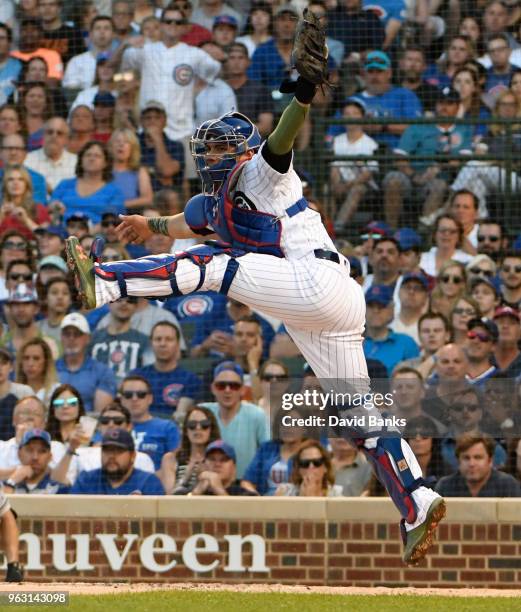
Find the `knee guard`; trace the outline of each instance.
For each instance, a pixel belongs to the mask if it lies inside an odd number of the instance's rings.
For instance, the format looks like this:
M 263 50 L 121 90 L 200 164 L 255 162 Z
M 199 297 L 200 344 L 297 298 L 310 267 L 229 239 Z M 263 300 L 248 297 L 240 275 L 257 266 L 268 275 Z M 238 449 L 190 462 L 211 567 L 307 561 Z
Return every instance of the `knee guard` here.
M 136 278 L 154 280 L 165 280 L 170 283 L 173 297 L 184 295 L 177 286 L 176 273 L 178 262 L 183 259 L 188 259 L 199 268 L 199 281 L 191 292 L 198 291 L 204 283 L 206 272 L 206 267 L 215 255 L 227 254 L 231 257 L 226 269 L 221 287 L 220 292 L 226 294 L 238 268 L 238 263 L 234 260 L 245 253 L 216 243 L 197 246 L 185 251 L 170 255 L 147 256 L 133 260 L 126 260 L 94 265 L 95 274 L 106 281 L 113 281 L 118 283 L 122 299 L 127 296 L 127 280 Z
M 372 465 L 378 478 L 389 494 L 404 519 L 411 524 L 416 520 L 417 512 L 416 505 L 411 494 L 414 490 L 426 484 L 421 475 L 421 471 L 412 451 L 406 442 L 398 437 L 377 437 L 379 438 L 356 439 L 357 445 L 364 453 Z

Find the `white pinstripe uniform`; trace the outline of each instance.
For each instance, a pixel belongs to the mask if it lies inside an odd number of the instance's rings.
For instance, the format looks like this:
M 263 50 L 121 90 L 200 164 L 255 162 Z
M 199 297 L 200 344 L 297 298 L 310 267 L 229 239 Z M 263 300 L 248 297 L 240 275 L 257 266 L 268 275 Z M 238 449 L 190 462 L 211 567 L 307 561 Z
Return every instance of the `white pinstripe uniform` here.
M 289 333 L 319 378 L 368 380 L 366 363 L 362 347 L 362 335 L 365 319 L 365 303 L 362 288 L 349 276 L 349 262 L 340 254 L 340 264 L 315 257 L 314 249 L 336 250 L 317 213 L 309 208 L 290 218 L 284 211 L 302 197 L 301 181 L 292 166 L 285 174 L 277 173 L 259 152 L 243 166 L 233 192 L 242 191 L 258 210 L 281 218 L 281 246 L 285 258 L 251 252 L 237 259 L 239 268 L 228 292 L 230 297 L 283 321 Z M 138 296 L 169 296 L 172 290 L 169 281 L 130 278 L 126 280 L 128 294 Z M 206 266 L 206 277 L 200 291 L 219 291 L 229 259 L 228 255 L 216 255 Z M 176 277 L 180 292 L 187 293 L 193 292 L 199 281 L 199 268 L 187 259 L 178 261 Z M 120 298 L 119 284 L 106 281 L 96 276 L 96 296 L 98 305 Z

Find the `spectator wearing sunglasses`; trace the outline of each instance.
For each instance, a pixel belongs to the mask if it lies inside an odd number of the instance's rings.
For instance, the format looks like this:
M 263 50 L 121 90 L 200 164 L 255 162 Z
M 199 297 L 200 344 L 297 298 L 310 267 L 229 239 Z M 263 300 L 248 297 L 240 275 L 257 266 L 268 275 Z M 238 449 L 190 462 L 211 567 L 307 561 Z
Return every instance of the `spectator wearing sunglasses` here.
M 253 386 L 254 398 L 255 403 L 263 409 L 269 419 L 269 417 L 272 409 L 277 409 L 280 404 L 283 392 L 286 392 L 289 386 L 289 371 L 286 365 L 278 359 L 270 358 L 263 363 L 259 369 L 258 378 L 259 384 Z
M 500 306 L 496 311 L 494 315 L 494 320 L 498 326 L 499 332 L 498 340 L 495 346 L 494 355 L 496 363 L 501 372 L 509 378 L 517 378 L 521 373 L 521 352 L 519 349 L 519 343 L 521 339 L 521 328 L 520 324 L 521 318 L 518 311 L 508 306 Z
M 477 249 L 478 253 L 483 253 L 497 259 L 498 255 L 506 249 L 508 245 L 508 239 L 501 223 L 492 219 L 488 219 L 480 222 L 478 227 L 477 242 Z
M 449 319 L 452 329 L 452 341 L 460 346 L 464 346 L 467 340 L 468 327 L 467 326 L 469 322 L 472 318 L 480 318 L 482 314 L 477 303 L 472 297 L 467 294 L 461 294 L 455 304 L 451 311 Z
M 214 368 L 211 390 L 216 400 L 215 402 L 203 403 L 202 406 L 211 410 L 217 419 L 222 439 L 234 448 L 237 456 L 237 477 L 242 478 L 247 467 L 261 444 L 270 438 L 269 432 L 268 421 L 264 412 L 258 405 L 243 401 L 244 385 L 244 372 L 239 365 L 231 361 L 224 361 Z
M 85 317 L 79 313 L 70 313 L 63 318 L 61 325 L 61 342 L 63 349 L 63 357 L 57 360 L 56 367 L 60 382 L 72 385 L 79 391 L 87 412 L 98 412 L 111 402 L 116 394 L 117 386 L 114 373 L 109 367 L 89 357 L 87 348 L 90 342 L 90 326 Z
M 498 327 L 494 321 L 483 317 L 471 319 L 467 325 L 468 330 L 466 343 L 464 348 L 467 356 L 467 379 L 470 384 L 478 386 L 478 388 L 484 389 L 485 381 L 494 376 L 498 369 L 494 362 L 494 346 L 498 339 L 499 335 Z
M 500 303 L 500 291 L 498 279 L 494 277 L 490 278 L 485 276 L 475 276 L 470 282 L 470 294 L 475 300 L 478 303 L 482 316 L 487 318 L 492 319 L 496 310 Z
M 499 277 L 501 282 L 502 300 L 502 304 L 518 310 L 521 303 L 521 254 L 518 252 L 510 252 L 503 256 L 499 270 Z
M 68 450 L 63 456 L 52 472 L 52 477 L 57 481 L 73 485 L 78 476 L 82 472 L 101 468 L 101 439 L 110 429 L 121 428 L 129 432 L 132 431 L 131 417 L 129 411 L 118 402 L 114 401 L 103 408 L 98 419 L 98 425 L 95 437 L 100 439 L 89 446 L 81 446 L 81 439 L 76 437 L 69 439 Z M 152 459 L 145 453 L 136 451 L 135 467 L 149 473 L 154 473 L 154 465 Z
M 59 117 L 53 117 L 46 122 L 44 128 L 43 147 L 29 153 L 26 158 L 25 163 L 27 167 L 44 176 L 49 193 L 52 192 L 61 181 L 70 178 L 74 177 L 77 160 L 77 156 L 67 150 L 69 139 L 69 127 L 65 120 Z
M 72 438 L 81 438 L 83 432 L 80 423 L 80 417 L 86 414 L 82 398 L 77 389 L 68 384 L 62 384 L 56 388 L 51 396 L 49 404 L 49 410 L 47 418 L 46 430 L 50 433 L 51 439 L 66 443 Z
M 449 260 L 442 265 L 436 278 L 436 284 L 431 293 L 430 306 L 432 311 L 439 312 L 448 318 L 456 302 L 465 291 L 466 283 L 466 271 L 464 266 L 459 262 L 453 260 Z
M 477 254 L 466 266 L 467 282 L 470 289 L 472 282 L 475 278 L 485 278 L 491 281 L 496 278 L 497 266 L 493 259 L 487 255 L 483 254 Z
M 467 189 L 460 189 L 453 194 L 448 209 L 449 214 L 453 215 L 461 224 L 463 228 L 463 233 L 462 250 L 471 254 L 476 254 L 478 244 L 477 237 L 479 228 L 477 221 L 479 214 L 479 201 L 476 195 L 471 191 Z
M 199 473 L 203 468 L 206 448 L 213 442 L 220 439 L 220 433 L 216 418 L 210 410 L 201 406 L 194 406 L 188 409 L 183 425 L 180 447 L 175 456 L 169 453 L 169 457 L 165 457 L 162 464 L 163 472 L 168 470 L 170 481 L 168 485 L 164 480 L 166 493 L 172 492 L 176 495 L 183 495 L 189 493 L 197 483 Z
M 521 488 L 519 482 L 511 475 L 498 471 L 494 465 L 494 453 L 497 446 L 492 438 L 478 433 L 469 433 L 459 437 L 456 442 L 455 453 L 457 460 L 456 472 L 441 479 L 436 487 L 436 491 L 445 497 L 521 497 Z
M 419 463 L 422 471 L 422 477 L 426 479 L 432 479 L 436 482 L 451 471 L 449 467 L 444 463 L 441 453 L 441 447 L 440 443 L 439 432 L 434 422 L 427 415 L 421 415 L 408 420 L 404 433 L 405 438 L 409 444 Z
M 303 442 L 292 460 L 292 469 L 289 483 L 281 484 L 275 493 L 276 496 L 301 496 L 324 497 L 338 497 L 343 495 L 342 486 L 334 484 L 335 477 L 333 468 L 329 454 L 320 443 L 314 440 L 308 440 Z
M 465 434 L 479 435 L 487 432 L 487 422 L 484 409 L 485 404 L 483 395 L 476 386 L 468 386 L 452 396 L 448 408 L 448 416 L 449 430 L 441 441 L 441 451 L 444 462 L 454 470 L 458 469 L 458 459 L 456 453 L 457 438 Z M 505 466 L 507 459 L 506 450 L 498 443 L 494 443 L 493 462 L 496 467 Z
M 126 377 L 121 384 L 119 392 L 120 403 L 130 412 L 133 428 L 133 435 L 137 449 L 149 455 L 153 461 L 156 470 L 160 470 L 163 457 L 166 453 L 176 451 L 180 442 L 179 430 L 174 421 L 153 417 L 150 411 L 153 401 L 153 392 L 150 384 L 144 377 L 134 374 Z

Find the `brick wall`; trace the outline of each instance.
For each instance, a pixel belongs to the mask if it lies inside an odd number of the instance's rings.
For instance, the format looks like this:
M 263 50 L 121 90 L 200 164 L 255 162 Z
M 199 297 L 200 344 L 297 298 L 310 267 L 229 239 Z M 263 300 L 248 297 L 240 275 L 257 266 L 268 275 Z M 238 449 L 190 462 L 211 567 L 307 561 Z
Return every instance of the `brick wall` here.
M 372 586 L 468 586 L 512 588 L 521 581 L 521 503 L 514 500 L 449 500 L 448 520 L 440 525 L 438 541 L 428 558 L 417 568 L 406 568 L 401 561 L 401 545 L 395 513 L 388 500 L 291 500 L 291 507 L 283 500 L 232 500 L 191 500 L 160 499 L 159 510 L 152 500 L 150 508 L 140 499 L 141 512 L 132 509 L 132 500 L 126 499 L 119 515 L 130 518 L 117 518 L 117 506 L 121 499 L 111 501 L 106 513 L 111 518 L 103 518 L 105 499 L 80 503 L 67 500 L 68 517 L 56 511 L 56 499 L 46 513 L 45 499 L 38 503 L 38 516 L 34 516 L 35 506 L 25 497 L 21 502 L 13 499 L 13 506 L 19 511 L 21 532 L 37 536 L 41 546 L 40 559 L 44 569 L 27 571 L 29 580 L 102 581 L 110 580 L 168 582 L 179 580 L 234 582 L 238 581 Z M 53 551 L 53 534 L 88 534 L 88 551 L 83 551 L 93 569 L 61 571 L 52 565 L 60 550 Z M 265 543 L 264 561 L 269 571 L 251 572 L 252 548 L 248 544 L 243 547 L 242 563 L 245 571 L 229 571 L 225 569 L 229 560 L 229 542 L 226 535 L 259 535 Z M 154 560 L 161 565 L 177 561 L 173 568 L 160 573 L 146 569 L 139 547 L 153 534 L 165 534 L 174 540 L 178 552 L 154 552 Z M 183 548 L 190 536 L 205 533 L 218 547 L 218 552 L 197 552 L 197 562 L 206 565 L 218 560 L 217 566 L 210 571 L 197 572 L 186 565 Z M 110 569 L 104 548 L 95 534 L 114 534 L 114 545 L 120 555 L 131 536 L 135 539 L 120 570 Z M 77 555 L 75 538 L 66 537 L 64 562 L 73 563 Z

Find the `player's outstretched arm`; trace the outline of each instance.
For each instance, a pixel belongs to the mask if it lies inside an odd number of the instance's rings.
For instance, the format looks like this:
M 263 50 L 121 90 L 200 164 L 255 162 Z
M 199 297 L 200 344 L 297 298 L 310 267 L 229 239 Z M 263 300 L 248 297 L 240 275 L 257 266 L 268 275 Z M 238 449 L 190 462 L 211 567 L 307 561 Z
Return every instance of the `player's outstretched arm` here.
M 316 92 L 317 86 L 327 84 L 327 64 L 328 50 L 325 41 L 325 30 L 313 13 L 305 8 L 295 39 L 292 55 L 293 62 L 300 76 L 295 83 L 283 83 L 280 89 L 283 93 L 294 92 L 294 98 L 285 110 L 276 128 L 268 138 L 266 148 L 273 154 L 277 156 L 285 156 L 291 151 L 298 132 L 303 125 L 311 103 Z
M 120 215 L 121 223 L 116 229 L 119 240 L 138 244 L 146 240 L 154 233 L 166 235 L 174 239 L 189 238 L 197 238 L 198 236 L 190 229 L 185 220 L 184 213 L 180 213 L 172 216 L 156 217 L 149 218 L 139 215 Z

